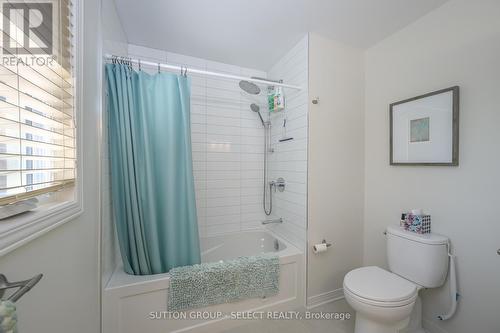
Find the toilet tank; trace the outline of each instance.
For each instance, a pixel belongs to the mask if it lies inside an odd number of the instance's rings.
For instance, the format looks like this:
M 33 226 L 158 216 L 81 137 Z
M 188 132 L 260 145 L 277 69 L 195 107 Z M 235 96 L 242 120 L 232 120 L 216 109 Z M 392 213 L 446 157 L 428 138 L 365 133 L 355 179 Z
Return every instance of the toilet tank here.
M 447 275 L 448 267 L 448 238 L 444 236 L 432 233 L 426 234 L 419 234 L 405 230 L 397 226 L 391 226 L 387 228 L 387 250 L 388 262 L 390 271 L 407 279 L 425 288 L 434 288 L 443 285 Z

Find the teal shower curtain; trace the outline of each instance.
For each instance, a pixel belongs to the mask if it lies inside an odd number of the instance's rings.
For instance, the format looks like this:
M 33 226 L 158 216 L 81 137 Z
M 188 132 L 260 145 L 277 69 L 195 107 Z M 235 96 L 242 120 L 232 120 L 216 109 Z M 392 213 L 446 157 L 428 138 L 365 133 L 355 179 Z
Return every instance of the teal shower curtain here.
M 150 75 L 142 71 L 137 72 L 122 64 L 106 64 L 108 103 L 109 139 L 113 212 L 125 271 L 130 274 L 141 275 L 164 273 L 175 267 L 200 263 L 200 255 L 192 163 L 190 123 L 190 82 L 188 78 L 167 73 Z

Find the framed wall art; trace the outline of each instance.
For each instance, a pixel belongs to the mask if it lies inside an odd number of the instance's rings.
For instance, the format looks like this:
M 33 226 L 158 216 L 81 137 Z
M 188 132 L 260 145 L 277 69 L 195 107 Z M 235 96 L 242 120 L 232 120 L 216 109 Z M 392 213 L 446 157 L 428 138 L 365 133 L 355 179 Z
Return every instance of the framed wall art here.
M 450 88 L 444 89 L 408 99 L 390 104 L 390 165 L 398 165 L 453 166 L 458 166 L 459 140 L 459 87 L 455 86 Z

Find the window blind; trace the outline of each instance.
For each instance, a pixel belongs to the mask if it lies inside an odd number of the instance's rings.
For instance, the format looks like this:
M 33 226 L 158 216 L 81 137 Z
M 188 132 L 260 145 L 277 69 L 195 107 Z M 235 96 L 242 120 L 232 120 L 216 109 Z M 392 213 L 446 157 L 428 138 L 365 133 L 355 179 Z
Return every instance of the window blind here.
M 2 20 L 8 20 L 10 25 L 8 31 L 4 30 L 5 24 L 1 24 L 2 32 L 2 46 L 10 42 L 11 50 L 3 49 L 0 65 L 0 205 L 8 204 L 31 197 L 58 190 L 74 183 L 76 175 L 76 141 L 74 109 L 74 63 L 73 10 L 71 1 L 67 0 L 47 1 L 52 4 L 52 21 L 48 23 L 42 20 L 41 29 L 45 31 L 41 35 L 28 37 L 29 45 L 24 45 L 27 41 L 22 27 L 25 20 L 45 14 L 35 11 L 26 17 L 15 10 L 2 10 Z M 36 54 L 32 51 L 34 46 L 46 45 L 50 40 L 52 34 L 52 54 Z M 14 1 L 8 3 L 20 3 Z

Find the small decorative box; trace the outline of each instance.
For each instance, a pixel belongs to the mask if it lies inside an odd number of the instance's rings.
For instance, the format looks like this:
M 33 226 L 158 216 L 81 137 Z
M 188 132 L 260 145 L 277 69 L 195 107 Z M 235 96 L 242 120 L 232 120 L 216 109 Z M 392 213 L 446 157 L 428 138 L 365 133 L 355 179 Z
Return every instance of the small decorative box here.
M 408 231 L 414 232 L 420 234 L 425 234 L 431 232 L 431 215 L 418 215 L 406 214 L 404 220 L 401 221 L 401 227 Z

